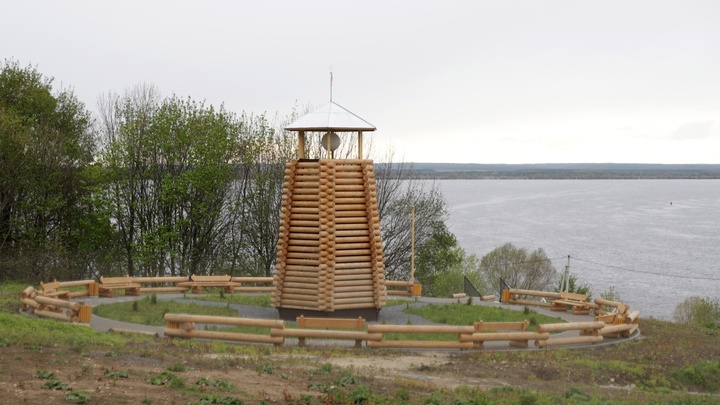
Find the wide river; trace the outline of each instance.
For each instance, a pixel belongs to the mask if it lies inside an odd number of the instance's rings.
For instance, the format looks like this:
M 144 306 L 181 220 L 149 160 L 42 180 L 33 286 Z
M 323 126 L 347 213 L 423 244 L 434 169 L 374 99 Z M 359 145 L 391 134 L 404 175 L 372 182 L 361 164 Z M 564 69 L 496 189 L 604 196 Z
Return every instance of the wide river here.
M 443 180 L 438 182 L 450 210 L 448 226 L 465 250 L 480 257 L 508 242 L 531 251 L 542 247 L 558 271 L 563 271 L 570 255 L 570 271 L 590 286 L 594 297 L 614 287 L 624 302 L 641 312 L 641 316 L 671 320 L 677 304 L 692 295 L 714 299 L 720 297 L 720 180 Z

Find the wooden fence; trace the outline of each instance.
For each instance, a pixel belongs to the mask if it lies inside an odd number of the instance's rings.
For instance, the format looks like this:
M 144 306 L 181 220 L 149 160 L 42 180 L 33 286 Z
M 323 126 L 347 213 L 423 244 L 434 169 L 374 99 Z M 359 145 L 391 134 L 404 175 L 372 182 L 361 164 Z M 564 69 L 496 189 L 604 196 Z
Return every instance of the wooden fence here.
M 137 295 L 141 293 L 159 293 L 182 292 L 189 291 L 190 287 L 180 285 L 190 281 L 190 277 L 101 277 L 100 284 L 94 280 L 84 280 L 41 282 L 41 290 L 36 290 L 34 286 L 29 286 L 20 293 L 20 310 L 42 317 L 71 322 L 89 323 L 91 319 L 91 307 L 70 300 L 75 298 L 84 297 L 113 296 L 115 290 L 124 290 L 125 295 Z M 273 277 L 231 277 L 235 292 L 250 292 L 269 293 L 272 289 Z M 75 287 L 85 287 L 85 290 L 71 289 Z
M 196 329 L 197 324 L 241 326 L 268 328 L 272 331 L 284 328 L 284 321 L 244 318 L 210 316 L 179 314 L 173 314 L 167 313 L 164 318 L 167 324 L 164 332 L 165 336 L 186 338 L 218 339 L 231 341 L 255 343 L 268 343 L 276 345 L 282 345 L 284 341 L 283 337 L 250 333 L 243 333 L 203 330 Z
M 510 346 L 524 348 L 530 347 L 529 342 L 534 341 L 533 347 L 543 348 L 557 346 L 601 343 L 606 338 L 630 337 L 638 329 L 640 311 L 630 312 L 629 306 L 623 303 L 596 298 L 593 302 L 579 300 L 582 306 L 590 308 L 596 313 L 594 321 L 538 325 L 535 332 L 527 332 L 528 322 L 480 322 L 466 326 L 438 325 L 365 325 L 364 319 L 298 318 L 299 329 L 285 328 L 285 321 L 243 318 L 174 314 L 165 314 L 165 335 L 169 337 L 215 339 L 241 342 L 283 345 L 286 337 L 297 338 L 300 346 L 304 346 L 306 339 L 341 340 L 355 340 L 355 347 L 361 347 L 364 340 L 367 348 L 454 349 L 484 349 L 484 342 L 506 341 Z M 30 286 L 20 293 L 20 309 L 40 316 L 70 322 L 90 322 L 91 308 L 69 299 L 84 296 L 97 296 L 101 285 L 92 280 L 42 283 L 42 291 Z M 182 284 L 193 280 L 187 277 L 136 277 L 125 280 L 128 284 L 139 285 L 139 292 L 179 292 L 189 290 Z M 517 304 L 550 306 L 557 300 L 567 302 L 568 296 L 563 297 L 561 293 L 526 290 L 504 290 L 502 300 Z M 251 292 L 272 292 L 274 287 L 263 286 L 274 282 L 272 277 L 233 277 L 228 281 L 233 283 L 234 291 Z M 246 326 L 269 329 L 267 333 L 241 333 L 201 329 L 198 325 Z M 416 339 L 390 340 L 383 337 L 387 334 L 406 334 L 457 335 L 456 339 Z M 551 333 L 577 331 L 579 335 L 568 337 L 552 337 Z M 388 286 L 394 283 L 403 288 L 413 288 L 413 283 L 388 281 Z M 519 296 L 545 297 L 549 302 L 520 299 Z M 70 291 L 66 288 L 86 286 L 84 290 Z
M 172 337 L 213 339 L 253 343 L 271 343 L 275 345 L 284 345 L 286 337 L 298 338 L 298 346 L 305 346 L 305 339 L 340 340 L 354 340 L 358 349 L 364 340 L 367 348 L 430 349 L 444 349 L 477 350 L 484 349 L 484 342 L 506 341 L 510 346 L 524 348 L 532 347 L 527 342 L 534 341 L 533 347 L 544 348 L 558 346 L 601 343 L 607 335 L 615 333 L 625 333 L 631 330 L 635 324 L 608 325 L 601 321 L 561 323 L 538 325 L 535 332 L 526 331 L 529 322 L 480 322 L 467 326 L 439 325 L 388 325 L 376 324 L 367 326 L 367 330 L 362 330 L 365 323 L 363 319 L 297 318 L 299 329 L 287 328 L 284 321 L 173 314 L 165 314 L 167 325 L 164 335 Z M 270 329 L 266 334 L 199 330 L 197 324 L 214 325 L 253 326 Z M 385 339 L 386 334 L 425 334 L 438 335 L 438 339 L 411 339 L 393 340 Z M 551 333 L 577 331 L 579 336 L 563 337 L 552 337 Z M 456 340 L 442 340 L 439 335 L 457 335 Z

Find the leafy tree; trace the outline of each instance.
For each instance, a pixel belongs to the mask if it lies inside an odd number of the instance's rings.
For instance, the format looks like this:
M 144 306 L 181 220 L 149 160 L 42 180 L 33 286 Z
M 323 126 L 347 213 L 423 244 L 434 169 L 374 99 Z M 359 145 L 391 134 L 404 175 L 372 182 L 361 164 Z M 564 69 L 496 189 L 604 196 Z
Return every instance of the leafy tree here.
M 541 247 L 531 253 L 526 248 L 517 248 L 511 243 L 507 243 L 486 254 L 481 261 L 481 272 L 483 276 L 497 291 L 501 290 L 501 279 L 512 288 L 534 290 L 547 290 L 553 285 L 557 277 L 557 272 Z
M 91 115 L 69 90 L 53 91 L 52 78 L 44 77 L 34 66 L 21 67 L 18 62 L 6 60 L 0 70 L 0 254 L 5 264 L 0 272 L 0 279 L 19 269 L 22 274 L 12 275 L 46 279 L 57 276 L 57 272 L 69 272 L 77 267 L 74 259 L 79 243 L 77 222 L 87 214 L 82 208 L 89 191 L 85 186 L 84 167 L 92 162 L 94 149 Z
M 234 115 L 191 100 L 172 97 L 160 101 L 157 91 L 152 86 L 139 86 L 120 97 L 111 94 L 105 101 L 103 120 L 106 145 L 102 157 L 110 175 L 108 197 L 112 202 L 113 214 L 125 251 L 127 272 L 131 275 L 202 274 L 221 264 L 223 256 L 218 249 L 222 246 L 226 224 L 221 219 L 232 180 L 232 169 L 229 163 L 239 125 Z
M 415 276 L 420 284 L 422 284 L 426 295 L 435 296 L 436 284 L 439 278 L 443 277 L 450 269 L 459 268 L 463 262 L 464 252 L 457 244 L 457 239 L 447 228 L 444 222 L 440 221 L 435 221 L 430 224 L 431 232 L 429 236 L 421 246 L 417 249 L 416 256 L 416 265 Z

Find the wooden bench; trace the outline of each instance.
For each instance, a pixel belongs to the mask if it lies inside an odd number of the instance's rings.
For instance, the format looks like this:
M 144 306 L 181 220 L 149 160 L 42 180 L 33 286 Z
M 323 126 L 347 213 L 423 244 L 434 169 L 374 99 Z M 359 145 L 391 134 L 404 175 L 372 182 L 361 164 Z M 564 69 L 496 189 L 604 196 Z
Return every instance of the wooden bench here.
M 203 287 L 223 287 L 226 293 L 235 293 L 235 287 L 239 287 L 241 283 L 235 282 L 232 281 L 232 277 L 228 275 L 220 276 L 212 276 L 192 275 L 190 278 L 191 281 L 185 282 L 181 282 L 177 284 L 180 287 L 187 287 L 191 288 L 192 292 L 196 294 L 202 293 Z
M 140 293 L 158 293 L 181 292 L 186 292 L 190 288 L 177 286 L 177 283 L 187 282 L 191 279 L 186 276 L 169 276 L 167 277 L 160 276 L 156 277 L 134 277 L 132 281 L 141 284 Z M 145 284 L 162 284 L 162 286 L 154 286 L 150 287 L 142 286 Z
M 65 300 L 69 300 L 70 296 L 69 297 L 70 291 L 60 290 L 60 282 L 56 281 L 52 282 L 46 283 L 41 282 L 42 291 L 46 297 L 51 297 Z
M 551 306 L 551 311 L 565 311 L 571 307 L 574 314 L 589 314 L 590 308 L 590 303 L 588 302 L 589 294 L 580 294 L 565 292 L 560 292 L 560 299 L 553 300 Z
M 327 318 L 307 318 L 302 315 L 296 319 L 300 328 L 294 329 L 275 328 L 270 331 L 271 337 L 291 337 L 298 338 L 298 343 L 299 347 L 304 347 L 306 338 L 334 340 L 355 340 L 355 348 L 360 348 L 363 340 L 368 341 L 368 345 L 372 341 L 378 342 L 382 340 L 382 333 L 371 333 L 364 331 L 365 321 L 363 318 L 351 319 Z M 352 329 L 350 330 L 338 330 L 340 329 Z M 314 329 L 316 328 L 325 328 L 323 329 Z
M 133 282 L 133 277 L 104 277 L 100 276 L 100 283 L 98 287 L 98 292 L 100 297 L 113 297 L 115 290 L 121 289 L 125 291 L 125 295 L 134 296 L 140 295 L 140 284 Z

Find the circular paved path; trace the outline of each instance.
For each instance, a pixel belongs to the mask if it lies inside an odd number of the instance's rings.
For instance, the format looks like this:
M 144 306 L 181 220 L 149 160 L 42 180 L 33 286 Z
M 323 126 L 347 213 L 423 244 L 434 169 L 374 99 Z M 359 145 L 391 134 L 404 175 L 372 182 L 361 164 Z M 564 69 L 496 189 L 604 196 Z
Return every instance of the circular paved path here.
M 93 314 L 91 319 L 90 326 L 97 330 L 105 332 L 112 330 L 122 330 L 157 334 L 160 338 L 164 336 L 164 326 L 152 326 L 123 322 L 101 317 Z M 380 323 L 402 325 L 409 324 L 420 325 L 425 324 L 430 325 L 435 323 L 419 316 L 404 313 L 405 305 L 396 305 L 383 308 L 380 312 L 378 321 L 369 323 Z M 238 310 L 238 316 L 247 318 L 270 319 L 278 319 L 278 313 L 275 308 L 230 304 L 230 307 Z M 533 310 L 541 314 L 561 318 L 569 322 L 586 322 L 594 320 L 593 316 L 585 315 L 576 315 L 569 312 L 555 312 L 543 307 L 532 307 Z M 109 303 L 134 301 L 145 298 L 144 296 L 117 296 L 112 298 L 84 297 L 77 300 L 92 307 Z M 602 343 L 594 344 L 562 345 L 557 348 L 593 348 L 635 339 L 640 335 L 639 330 L 629 338 L 607 338 Z M 158 300 L 174 300 L 180 302 L 190 302 L 203 305 L 229 306 L 225 303 L 186 299 L 183 294 L 163 294 L 158 296 Z M 447 304 L 457 302 L 466 302 L 466 298 L 462 299 L 419 297 L 416 302 L 411 302 L 409 306 L 424 306 L 432 303 L 441 304 Z M 522 311 L 525 306 L 487 301 L 474 300 L 472 305 L 501 307 L 506 309 Z M 507 342 L 484 342 L 485 350 L 529 350 L 525 349 L 509 348 Z M 577 336 L 577 331 L 568 331 L 552 335 L 556 338 Z M 331 341 L 332 345 L 352 346 L 355 342 L 349 341 Z M 308 345 L 322 345 L 330 342 L 311 339 Z M 297 344 L 297 339 L 287 337 L 285 344 Z

